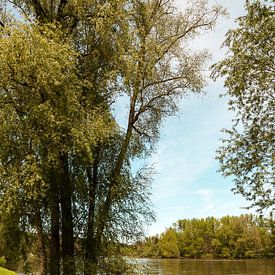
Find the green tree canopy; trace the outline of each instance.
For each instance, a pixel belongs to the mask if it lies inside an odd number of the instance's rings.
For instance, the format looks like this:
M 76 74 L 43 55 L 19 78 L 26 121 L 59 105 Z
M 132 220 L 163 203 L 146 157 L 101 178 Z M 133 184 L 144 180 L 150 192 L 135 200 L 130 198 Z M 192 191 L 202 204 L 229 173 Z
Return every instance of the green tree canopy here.
M 249 215 L 241 215 L 239 216 L 225 216 L 219 219 L 211 217 L 199 219 L 194 218 L 190 220 L 188 219 L 179 220 L 171 227 L 159 236 L 152 236 L 145 239 L 143 243 L 137 243 L 131 248 L 127 247 L 126 254 L 130 250 L 133 255 L 145 257 L 154 257 L 175 258 L 180 257 L 199 258 L 203 257 L 226 258 L 269 258 L 274 256 L 274 222 L 270 216 L 270 219 Z
M 213 75 L 215 79 L 224 76 L 225 78 L 226 95 L 230 98 L 229 103 L 230 109 L 235 112 L 234 126 L 229 130 L 224 130 L 228 137 L 223 140 L 223 144 L 218 151 L 217 157 L 220 162 L 221 172 L 226 176 L 232 176 L 235 183 L 234 192 L 242 194 L 246 199 L 252 202 L 251 206 L 256 206 L 258 210 L 271 207 L 275 204 L 274 171 L 275 154 L 274 145 L 275 140 L 274 135 L 275 108 L 274 87 L 274 74 L 275 70 L 274 63 L 274 7 L 271 1 L 247 1 L 245 6 L 247 14 L 237 20 L 239 25 L 236 29 L 230 30 L 227 34 L 224 44 L 228 49 L 228 53 L 226 58 L 220 62 L 214 65 Z

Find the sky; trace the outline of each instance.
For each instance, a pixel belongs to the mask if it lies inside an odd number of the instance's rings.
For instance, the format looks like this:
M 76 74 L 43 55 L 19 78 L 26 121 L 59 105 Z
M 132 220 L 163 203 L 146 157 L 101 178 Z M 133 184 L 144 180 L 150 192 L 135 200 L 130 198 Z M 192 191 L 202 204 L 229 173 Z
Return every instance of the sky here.
M 150 226 L 145 234 L 150 235 L 160 234 L 180 219 L 203 218 L 211 216 L 218 218 L 227 215 L 238 215 L 248 213 L 255 213 L 255 210 L 247 210 L 243 208 L 250 204 L 240 195 L 235 195 L 231 190 L 234 186 L 232 179 L 225 178 L 218 172 L 219 164 L 215 157 L 216 151 L 221 144 L 220 140 L 223 136 L 222 129 L 231 127 L 234 114 L 228 110 L 227 99 L 219 96 L 225 92 L 222 79 L 214 82 L 208 78 L 207 85 L 204 90 L 206 95 L 194 95 L 179 102 L 180 110 L 177 116 L 170 117 L 163 122 L 161 130 L 161 137 L 155 152 L 147 163 L 154 166 L 156 173 L 153 184 L 152 195 L 152 201 L 156 216 L 156 222 Z M 245 0 L 209 0 L 209 6 L 218 3 L 227 9 L 228 16 L 221 18 L 213 31 L 192 42 L 193 49 L 209 49 L 212 57 L 206 68 L 225 57 L 226 49 L 221 48 L 226 32 L 230 29 L 237 27 L 235 19 L 245 14 L 244 6 Z M 119 125 L 126 125 L 127 115 L 120 111 L 115 114 Z M 174 0 L 179 9 L 184 9 L 185 0 Z M 126 103 L 122 100 L 116 103 L 119 110 L 124 106 L 127 111 Z
M 168 118 L 163 122 L 160 141 L 155 152 L 147 162 L 154 165 L 156 172 L 153 184 L 152 200 L 157 220 L 148 228 L 147 235 L 159 234 L 178 220 L 188 218 L 221 217 L 225 215 L 238 215 L 242 213 L 252 213 L 256 211 L 243 209 L 248 203 L 239 195 L 234 195 L 231 190 L 234 185 L 231 179 L 226 179 L 218 172 L 219 166 L 218 162 L 215 158 L 215 152 L 221 144 L 220 140 L 222 136 L 221 129 L 230 128 L 233 115 L 227 108 L 226 99 L 219 96 L 225 92 L 222 80 L 215 82 L 208 79 L 208 84 L 205 88 L 206 95 L 202 96 L 192 96 L 179 102 L 180 110 L 177 116 Z M 221 45 L 228 30 L 236 27 L 235 19 L 244 14 L 244 6 L 245 0 L 209 0 L 210 5 L 217 3 L 225 7 L 229 15 L 220 19 L 215 29 L 192 43 L 193 47 L 199 49 L 205 48 L 210 50 L 212 57 L 209 65 L 221 60 L 225 55 L 225 49 L 221 49 Z M 174 0 L 179 9 L 184 9 L 185 0 Z M 123 126 L 125 118 L 117 117 Z
M 157 173 L 154 180 L 152 200 L 157 217 L 156 222 L 149 227 L 147 235 L 159 234 L 178 220 L 186 218 L 202 218 L 210 216 L 219 217 L 226 215 L 236 215 L 253 212 L 241 208 L 249 204 L 239 195 L 234 195 L 231 189 L 234 185 L 231 179 L 226 179 L 218 172 L 219 166 L 218 162 L 215 158 L 215 152 L 221 143 L 221 128 L 230 128 L 233 115 L 227 108 L 226 99 L 218 96 L 225 92 L 222 79 L 216 82 L 209 80 L 205 89 L 206 95 L 201 97 L 195 96 L 180 101 L 180 112 L 177 117 L 168 118 L 163 124 L 161 131 L 161 139 L 155 153 L 150 160 L 155 166 Z M 213 32 L 206 35 L 194 42 L 193 46 L 198 49 L 205 48 L 209 49 L 212 54 L 212 59 L 210 64 L 222 59 L 226 51 L 220 48 L 226 32 L 231 28 L 236 27 L 235 19 L 245 13 L 244 6 L 245 1 L 239 0 L 218 0 L 209 4 L 218 3 L 227 8 L 229 16 L 221 19 Z M 183 1 L 177 0 L 176 3 L 179 8 L 183 8 Z

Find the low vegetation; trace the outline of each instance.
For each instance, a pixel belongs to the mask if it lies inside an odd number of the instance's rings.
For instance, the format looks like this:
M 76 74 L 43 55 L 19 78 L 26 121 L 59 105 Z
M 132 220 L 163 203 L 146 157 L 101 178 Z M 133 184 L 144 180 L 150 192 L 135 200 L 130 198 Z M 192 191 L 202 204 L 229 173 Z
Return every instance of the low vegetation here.
M 16 275 L 16 273 L 12 271 L 10 271 L 4 268 L 0 267 L 0 274 L 3 275 Z

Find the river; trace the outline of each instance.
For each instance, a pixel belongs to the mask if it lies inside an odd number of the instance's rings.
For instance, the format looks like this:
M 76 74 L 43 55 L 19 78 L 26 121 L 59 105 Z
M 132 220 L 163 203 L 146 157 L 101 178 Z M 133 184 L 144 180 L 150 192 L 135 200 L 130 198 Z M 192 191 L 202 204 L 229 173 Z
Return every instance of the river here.
M 152 275 L 156 274 L 161 275 L 175 275 L 179 274 L 188 275 L 242 275 L 275 275 L 275 260 L 200 260 L 178 259 L 137 259 L 137 262 L 145 264 L 150 268 L 148 275 Z

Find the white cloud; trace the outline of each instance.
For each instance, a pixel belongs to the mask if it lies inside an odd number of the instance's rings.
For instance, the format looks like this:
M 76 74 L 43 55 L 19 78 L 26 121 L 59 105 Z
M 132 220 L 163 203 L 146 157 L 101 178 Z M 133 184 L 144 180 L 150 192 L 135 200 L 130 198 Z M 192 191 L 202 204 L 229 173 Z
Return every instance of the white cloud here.
M 195 193 L 201 196 L 201 197 L 203 201 L 209 203 L 207 202 L 211 201 L 214 195 L 214 192 L 212 190 L 206 189 L 200 189 L 195 192 Z
M 209 214 L 212 210 L 216 208 L 215 205 L 214 198 L 214 191 L 213 191 L 209 189 L 200 189 L 195 192 L 196 195 L 199 195 L 200 199 L 202 203 L 202 206 L 201 211 L 203 215 L 209 215 Z

